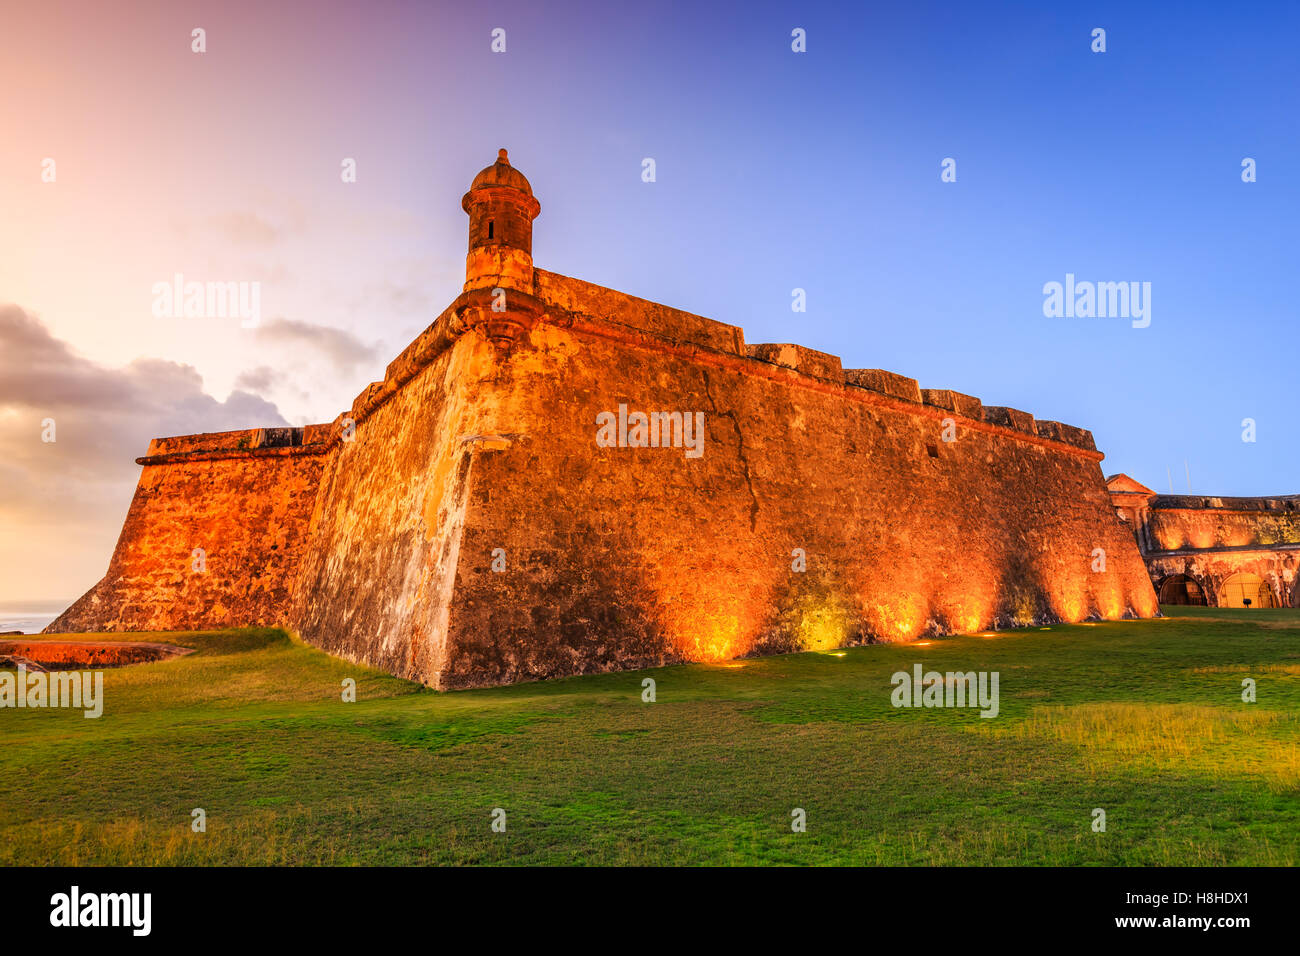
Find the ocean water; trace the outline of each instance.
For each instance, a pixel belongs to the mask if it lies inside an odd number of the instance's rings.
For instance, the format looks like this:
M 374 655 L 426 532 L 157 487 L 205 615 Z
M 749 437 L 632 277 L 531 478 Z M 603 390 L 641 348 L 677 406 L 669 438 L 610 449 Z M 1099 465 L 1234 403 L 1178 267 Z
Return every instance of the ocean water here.
M 38 633 L 54 620 L 70 602 L 33 602 L 29 604 L 17 603 L 0 604 L 0 634 L 11 631 L 22 631 L 25 635 Z

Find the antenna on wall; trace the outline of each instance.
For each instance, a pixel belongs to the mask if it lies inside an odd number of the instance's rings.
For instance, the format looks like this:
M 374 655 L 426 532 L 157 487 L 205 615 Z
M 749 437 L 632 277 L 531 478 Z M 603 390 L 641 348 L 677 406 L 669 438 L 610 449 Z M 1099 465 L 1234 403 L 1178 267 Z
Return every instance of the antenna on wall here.
M 1167 466 L 1167 474 L 1169 481 L 1169 490 L 1171 495 L 1174 494 L 1174 488 L 1172 482 L 1172 477 L 1171 470 L 1169 466 Z
M 1185 466 L 1187 479 L 1188 491 L 1189 495 L 1192 494 L 1192 487 L 1190 479 L 1190 468 L 1187 460 L 1185 460 Z

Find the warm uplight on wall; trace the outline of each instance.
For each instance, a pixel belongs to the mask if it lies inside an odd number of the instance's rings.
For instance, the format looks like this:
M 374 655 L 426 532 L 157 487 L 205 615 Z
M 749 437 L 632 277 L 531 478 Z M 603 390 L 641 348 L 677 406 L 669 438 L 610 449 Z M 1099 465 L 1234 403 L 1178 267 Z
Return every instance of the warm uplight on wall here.
M 919 598 L 905 594 L 897 597 L 891 603 L 877 605 L 870 611 L 875 632 L 886 640 L 907 641 L 919 635 L 924 628 L 928 615 Z
M 748 649 L 741 640 L 740 623 L 735 617 L 719 615 L 700 621 L 679 639 L 678 650 L 686 658 L 694 661 L 714 663 L 726 661 L 738 656 Z
M 1100 616 L 1108 620 L 1116 620 L 1122 617 L 1125 608 L 1125 604 L 1120 584 L 1112 577 L 1109 583 L 1100 583 L 1094 591 L 1094 599 Z
M 944 622 L 952 633 L 961 634 L 969 634 L 984 625 L 991 617 L 992 600 L 986 589 L 975 590 L 968 585 L 958 590 L 946 592 L 936 601 L 937 617 Z
M 1037 615 L 1034 602 L 1029 596 L 1023 596 L 1015 600 L 1013 620 L 1019 626 L 1026 627 L 1033 624 Z
M 1187 543 L 1187 539 L 1174 529 L 1162 529 L 1156 534 L 1161 550 L 1178 550 L 1184 547 Z
M 1055 603 L 1057 616 L 1067 623 L 1074 623 L 1083 619 L 1086 615 L 1086 599 L 1081 589 L 1073 589 L 1070 594 L 1059 597 Z
M 738 590 L 725 579 L 711 579 L 692 570 L 664 565 L 659 565 L 651 579 L 651 587 L 657 595 L 661 626 L 668 635 L 675 651 L 684 659 L 697 662 L 716 663 L 742 657 L 752 651 L 761 626 L 760 615 L 768 600 L 760 583 L 747 590 Z
M 976 630 L 988 619 L 989 615 L 986 607 L 976 606 L 972 603 L 965 605 L 958 611 L 954 612 L 950 618 L 950 625 L 955 633 L 967 634 Z
M 832 600 L 823 604 L 803 610 L 797 630 L 799 646 L 806 651 L 824 651 L 843 646 L 848 639 L 852 620 L 848 611 Z

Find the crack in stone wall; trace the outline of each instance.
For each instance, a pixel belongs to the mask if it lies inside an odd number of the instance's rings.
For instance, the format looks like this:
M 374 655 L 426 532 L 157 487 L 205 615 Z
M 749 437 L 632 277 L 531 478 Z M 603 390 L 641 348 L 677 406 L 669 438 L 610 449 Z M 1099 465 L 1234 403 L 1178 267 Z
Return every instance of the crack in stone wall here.
M 756 530 L 759 514 L 759 503 L 755 492 L 748 459 L 745 452 L 743 433 L 734 410 L 723 412 L 719 411 L 711 390 L 709 374 L 706 368 L 701 370 L 705 391 L 713 412 L 730 420 L 736 433 L 738 446 L 737 453 L 750 498 L 750 525 L 751 531 Z

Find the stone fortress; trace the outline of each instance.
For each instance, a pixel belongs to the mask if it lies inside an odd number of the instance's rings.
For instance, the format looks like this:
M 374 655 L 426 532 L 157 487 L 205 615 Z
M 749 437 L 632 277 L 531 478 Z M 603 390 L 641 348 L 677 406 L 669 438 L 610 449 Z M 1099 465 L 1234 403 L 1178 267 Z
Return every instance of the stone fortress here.
M 470 229 L 464 290 L 333 423 L 153 439 L 108 573 L 46 631 L 147 631 L 280 625 L 336 655 L 444 689 L 884 641 L 910 641 L 928 634 L 1158 614 L 1156 594 L 1131 528 L 1118 519 L 1090 432 L 875 369 L 844 369 L 839 358 L 791 344 L 746 344 L 742 329 L 534 267 L 531 232 L 541 204 L 503 149 L 462 198 Z
M 1300 606 L 1300 579 L 1296 578 L 1300 560 L 1300 495 L 1261 498 L 1161 495 L 1122 473 L 1106 479 L 1117 514 L 1131 527 L 1162 604 L 1268 608 Z

